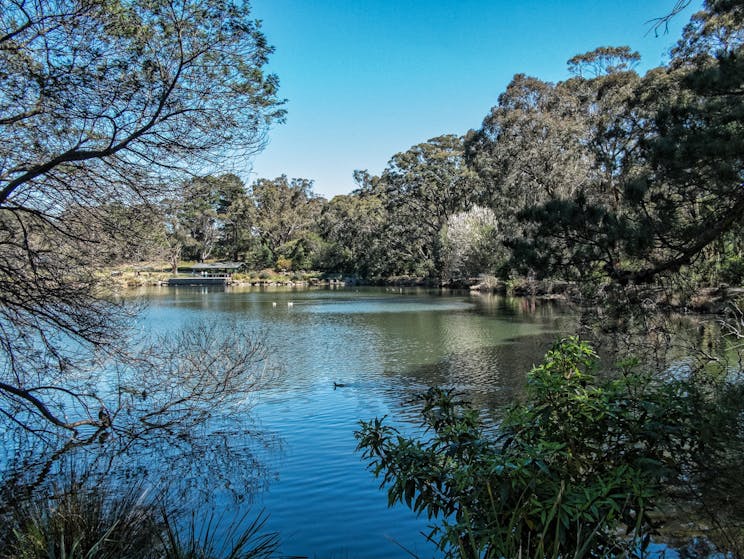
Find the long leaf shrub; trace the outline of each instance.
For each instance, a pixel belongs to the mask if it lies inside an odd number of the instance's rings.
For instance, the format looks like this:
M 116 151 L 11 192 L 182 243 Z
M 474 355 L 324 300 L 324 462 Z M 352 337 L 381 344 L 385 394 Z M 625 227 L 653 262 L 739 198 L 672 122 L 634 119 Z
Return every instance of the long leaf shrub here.
M 448 558 L 553 557 L 629 557 L 642 556 L 658 526 L 656 510 L 668 487 L 690 487 L 699 473 L 707 469 L 699 465 L 714 462 L 728 451 L 727 441 L 736 436 L 737 420 L 722 404 L 715 386 L 686 378 L 661 381 L 639 371 L 635 362 L 624 363 L 612 378 L 597 375 L 598 356 L 586 342 L 571 337 L 554 345 L 541 364 L 529 373 L 526 400 L 510 409 L 497 430 L 485 427 L 478 412 L 451 390 L 432 388 L 418 397 L 425 436 L 407 437 L 383 418 L 364 421 L 356 434 L 362 455 L 387 491 L 390 505 L 400 501 L 432 521 L 430 537 Z

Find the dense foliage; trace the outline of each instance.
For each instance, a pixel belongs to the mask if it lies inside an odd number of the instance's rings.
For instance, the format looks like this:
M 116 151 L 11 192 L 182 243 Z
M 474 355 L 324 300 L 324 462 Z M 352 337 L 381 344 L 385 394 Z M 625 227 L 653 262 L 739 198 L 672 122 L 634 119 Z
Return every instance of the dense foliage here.
M 568 60 L 569 79 L 555 84 L 517 73 L 479 128 L 461 137 L 443 134 L 394 155 L 379 177 L 357 170 L 355 191 L 328 201 L 313 195 L 311 181 L 299 178 L 260 179 L 236 192 L 242 202 L 223 213 L 215 206 L 214 193 L 194 191 L 194 183 L 224 180 L 226 175 L 199 179 L 184 186 L 180 226 L 166 219 L 167 240 L 182 232 L 178 246 L 186 259 L 242 259 L 254 268 L 273 267 L 280 270 L 312 268 L 370 279 L 401 275 L 424 277 L 444 284 L 490 273 L 506 278 L 522 275 L 630 285 L 648 284 L 683 271 L 698 285 L 744 282 L 741 216 L 742 212 L 742 46 L 744 39 L 742 8 L 738 2 L 710 0 L 685 29 L 668 64 L 640 75 L 635 71 L 641 57 L 627 47 L 603 46 Z M 150 257 L 174 254 L 172 242 L 153 243 Z M 198 228 L 188 215 L 201 215 L 208 227 Z
M 642 373 L 629 362 L 608 380 L 596 376 L 597 356 L 587 343 L 571 338 L 556 344 L 546 355 L 544 362 L 529 373 L 526 400 L 509 411 L 497 429 L 485 427 L 477 412 L 451 391 L 434 388 L 419 396 L 423 436 L 406 436 L 380 418 L 362 423 L 357 436 L 363 455 L 388 491 L 389 503 L 403 502 L 418 513 L 425 514 L 433 521 L 431 537 L 448 557 L 593 557 L 642 556 L 656 528 L 655 512 L 665 490 L 682 490 L 689 499 L 697 492 L 689 488 L 703 482 L 704 477 L 723 464 L 739 438 L 737 423 L 739 389 L 732 386 L 700 384 L 692 380 L 671 379 L 664 381 Z
M 672 63 L 633 80 L 614 68 L 608 75 L 577 83 L 597 92 L 589 100 L 602 112 L 605 125 L 594 125 L 589 147 L 606 147 L 594 153 L 600 175 L 573 195 L 557 197 L 522 209 L 518 219 L 533 226 L 532 235 L 512 242 L 522 259 L 542 274 L 586 275 L 586 268 L 621 284 L 650 282 L 660 275 L 673 273 L 702 259 L 741 257 L 739 219 L 742 212 L 742 125 L 742 46 L 744 42 L 741 4 L 734 2 L 709 2 L 707 10 L 695 15 L 673 53 Z M 609 107 L 603 105 L 608 96 L 615 96 L 622 92 L 622 103 L 612 102 Z

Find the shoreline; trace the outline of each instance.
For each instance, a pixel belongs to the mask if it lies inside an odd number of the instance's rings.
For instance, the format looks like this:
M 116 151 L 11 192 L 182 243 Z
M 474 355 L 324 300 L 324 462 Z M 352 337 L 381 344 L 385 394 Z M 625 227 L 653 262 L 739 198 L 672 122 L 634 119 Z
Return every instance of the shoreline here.
M 321 287 L 335 288 L 357 286 L 399 287 L 459 290 L 474 293 L 489 293 L 547 301 L 560 301 L 569 304 L 581 304 L 589 299 L 606 301 L 618 298 L 619 292 L 613 292 L 610 285 L 599 286 L 591 297 L 584 296 L 578 283 L 561 280 L 536 280 L 528 278 L 516 278 L 506 281 L 487 275 L 470 278 L 464 278 L 441 283 L 434 279 L 412 276 L 399 276 L 369 279 L 317 272 L 277 272 L 272 269 L 232 274 L 225 277 L 225 286 L 252 287 L 290 287 L 294 288 Z M 734 303 L 744 300 L 744 287 L 723 285 L 714 287 L 708 286 L 685 290 L 642 285 L 635 290 L 627 290 L 622 294 L 646 307 L 683 313 L 722 314 Z M 187 280 L 194 275 L 182 274 L 176 276 L 157 267 L 129 267 L 125 269 L 108 269 L 100 272 L 101 278 L 117 289 L 133 289 L 147 287 L 167 286 L 169 279 L 180 278 Z

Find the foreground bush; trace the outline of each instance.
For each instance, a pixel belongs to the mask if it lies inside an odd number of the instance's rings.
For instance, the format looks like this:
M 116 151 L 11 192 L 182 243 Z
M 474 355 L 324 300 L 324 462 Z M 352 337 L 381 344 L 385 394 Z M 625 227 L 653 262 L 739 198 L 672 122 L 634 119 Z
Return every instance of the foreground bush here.
M 720 443 L 736 429 L 735 420 L 716 403 L 709 388 L 685 380 L 655 382 L 650 376 L 634 372 L 632 365 L 624 366 L 614 380 L 600 380 L 594 373 L 598 358 L 589 345 L 572 337 L 553 346 L 542 364 L 529 372 L 527 400 L 510 410 L 497 432 L 485 428 L 477 412 L 450 391 L 434 388 L 418 397 L 426 435 L 420 438 L 405 437 L 382 418 L 362 423 L 357 436 L 364 458 L 388 490 L 389 503 L 402 502 L 435 521 L 430 536 L 449 557 L 609 557 L 642 555 L 656 527 L 652 516 L 664 489 L 684 478 L 687 485 L 696 477 L 697 465 L 722 453 L 725 445 Z

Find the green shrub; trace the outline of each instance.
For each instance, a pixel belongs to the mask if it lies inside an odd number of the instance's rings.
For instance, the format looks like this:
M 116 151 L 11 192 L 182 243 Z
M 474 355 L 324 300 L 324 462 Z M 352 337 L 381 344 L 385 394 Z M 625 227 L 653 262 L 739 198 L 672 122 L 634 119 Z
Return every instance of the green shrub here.
M 435 521 L 430 536 L 449 557 L 601 557 L 634 556 L 642 553 L 656 527 L 651 516 L 665 485 L 671 483 L 683 472 L 689 477 L 694 470 L 684 465 L 709 461 L 720 448 L 710 437 L 726 430 L 702 392 L 684 381 L 654 382 L 650 376 L 634 372 L 632 364 L 622 367 L 615 380 L 599 380 L 594 373 L 598 359 L 590 346 L 574 337 L 559 342 L 547 353 L 544 362 L 528 374 L 527 400 L 509 411 L 497 432 L 485 428 L 477 412 L 450 391 L 434 387 L 417 398 L 426 435 L 421 438 L 406 437 L 380 419 L 364 422 L 356 434 L 363 457 L 388 489 L 389 504 L 400 502 Z
M 284 272 L 291 270 L 293 264 L 292 260 L 283 256 L 277 258 L 275 267 L 277 271 Z

